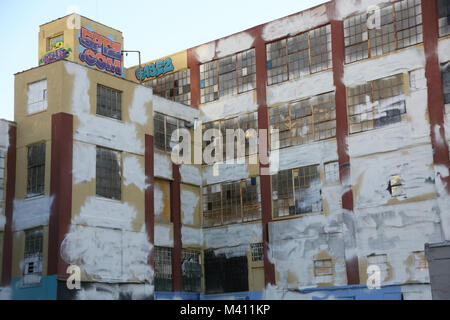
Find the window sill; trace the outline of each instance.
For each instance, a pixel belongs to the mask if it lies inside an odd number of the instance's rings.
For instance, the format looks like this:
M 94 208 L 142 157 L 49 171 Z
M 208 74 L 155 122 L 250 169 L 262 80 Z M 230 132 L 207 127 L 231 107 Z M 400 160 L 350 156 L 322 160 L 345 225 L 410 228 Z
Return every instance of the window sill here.
M 272 218 L 273 221 L 282 221 L 287 220 L 300 219 L 306 217 L 316 216 L 325 215 L 325 212 L 323 211 L 321 212 L 317 212 L 301 214 L 293 215 L 291 216 L 275 217 Z
M 122 124 L 126 124 L 125 123 L 123 119 L 120 120 L 112 117 L 110 117 L 103 115 L 95 113 L 95 115 L 96 117 L 108 120 L 111 120 Z
M 45 198 L 47 196 L 44 193 L 42 194 L 30 195 L 26 195 L 25 199 L 23 200 L 28 201 L 29 201 L 37 199 Z

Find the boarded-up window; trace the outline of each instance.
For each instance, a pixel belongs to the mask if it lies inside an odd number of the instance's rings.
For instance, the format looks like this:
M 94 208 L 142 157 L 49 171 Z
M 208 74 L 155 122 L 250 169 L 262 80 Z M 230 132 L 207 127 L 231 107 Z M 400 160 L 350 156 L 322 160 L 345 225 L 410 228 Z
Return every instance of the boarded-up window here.
M 172 291 L 172 248 L 158 247 L 154 247 L 154 262 L 155 272 L 154 281 L 155 291 L 164 292 L 168 292 Z
M 438 0 L 438 8 L 439 30 L 439 36 L 445 36 L 449 34 L 450 34 L 450 0 Z
M 31 197 L 40 195 L 44 194 L 45 184 L 45 169 L 46 147 L 45 143 L 40 143 L 28 147 L 28 158 L 27 197 Z
M 186 69 L 178 72 L 149 81 L 144 84 L 145 86 L 153 88 L 154 94 L 170 100 L 182 103 L 190 106 L 191 99 L 190 76 L 190 69 Z
M 40 81 L 32 83 L 28 85 L 28 89 L 27 98 L 28 96 L 27 105 L 27 113 L 28 115 L 44 111 L 47 109 L 48 102 L 47 99 L 47 80 L 45 79 Z
M 270 85 L 299 78 L 306 75 L 315 73 L 332 68 L 331 47 L 331 26 L 327 25 L 299 35 L 267 44 L 266 48 L 267 54 L 267 83 Z
M 121 182 L 122 178 L 121 165 L 121 155 L 119 152 L 104 148 L 97 147 L 96 152 L 97 153 L 96 160 L 96 194 L 103 197 L 116 200 L 121 200 Z
M 270 130 L 278 130 L 279 134 L 279 148 L 283 148 L 291 146 L 306 144 L 315 141 L 325 140 L 336 136 L 336 118 L 335 97 L 334 93 L 328 93 L 294 102 L 277 107 L 270 108 L 269 111 Z M 271 150 L 277 149 L 278 145 L 271 140 Z
M 204 214 L 204 226 L 209 227 L 227 224 L 239 223 L 258 220 L 261 218 L 260 183 L 259 177 L 246 179 L 239 181 L 229 182 L 207 186 L 203 188 Z
M 346 57 L 345 62 L 349 63 L 377 56 L 423 42 L 422 11 L 421 0 L 404 0 L 381 7 L 380 14 L 381 25 L 376 26 L 378 13 L 374 11 L 367 13 L 355 15 L 344 20 L 344 34 Z
M 201 252 L 198 250 L 186 249 L 182 249 L 182 270 L 183 290 L 186 292 L 201 292 L 202 267 L 201 264 Z
M 24 262 L 24 284 L 30 284 L 39 283 L 41 279 L 42 270 L 43 238 L 43 228 L 38 228 L 40 229 L 35 229 L 26 231 L 25 234 Z
M 205 253 L 205 292 L 208 294 L 229 293 L 234 292 L 244 292 L 249 290 L 248 277 L 248 263 L 246 255 L 236 257 L 231 255 L 228 259 L 226 254 L 217 254 L 212 250 L 207 250 Z
M 256 61 L 255 48 L 249 50 L 200 65 L 200 87 L 201 103 L 207 103 L 218 99 L 223 96 L 246 92 L 256 88 Z
M 101 85 L 97 85 L 97 114 L 100 115 L 120 120 L 122 119 L 122 108 L 121 110 L 122 102 L 122 92 L 118 90 L 110 88 Z
M 368 83 L 348 88 L 347 95 L 348 93 L 348 113 L 350 129 L 350 133 L 355 133 L 372 130 L 378 128 L 401 122 L 403 119 L 402 115 L 406 114 L 406 108 L 404 90 L 403 74 L 372 81 Z
M 171 152 L 173 147 L 174 143 L 171 143 L 172 135 L 177 129 L 181 129 L 186 127 L 186 122 L 175 118 L 157 113 L 155 113 L 154 116 L 155 145 L 155 148 L 160 151 L 167 152 Z
M 277 174 L 272 176 L 273 205 L 274 217 L 280 217 L 297 215 L 318 212 L 322 212 L 321 182 L 320 178 L 319 165 L 281 171 Z

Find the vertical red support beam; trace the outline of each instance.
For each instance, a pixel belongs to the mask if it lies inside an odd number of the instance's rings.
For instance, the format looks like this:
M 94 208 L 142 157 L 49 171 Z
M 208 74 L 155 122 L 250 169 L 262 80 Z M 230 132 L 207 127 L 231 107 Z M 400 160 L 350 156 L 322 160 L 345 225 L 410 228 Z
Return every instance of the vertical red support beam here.
M 434 151 L 433 156 L 435 165 L 445 166 L 446 168 L 450 168 L 449 147 L 445 138 L 444 117 L 444 103 L 443 86 L 439 60 L 438 51 L 438 42 L 439 34 L 437 8 L 437 0 L 422 0 L 423 29 L 423 33 L 426 62 L 426 73 L 428 92 L 428 107 L 430 122 L 431 141 Z M 447 192 L 450 192 L 450 177 L 442 177 L 442 178 L 447 187 Z
M 332 58 L 334 83 L 336 90 L 335 94 L 336 108 L 336 134 L 341 183 L 345 191 L 342 196 L 342 208 L 353 212 L 353 195 L 350 178 L 350 158 L 348 151 L 347 138 L 349 134 L 347 112 L 346 88 L 342 80 L 344 75 L 345 52 L 344 33 L 343 21 L 333 20 L 331 22 L 332 46 Z M 349 285 L 360 283 L 359 275 L 358 256 L 352 257 L 347 257 L 346 263 L 347 277 Z M 328 17 L 335 17 L 335 1 L 329 4 Z
M 13 203 L 15 195 L 16 175 L 16 154 L 17 132 L 17 128 L 13 125 L 9 125 L 9 146 L 7 151 L 6 184 L 5 206 L 6 222 L 4 229 L 3 248 L 2 274 L 1 285 L 7 287 L 10 283 L 12 275 L 12 259 L 13 241 L 12 230 L 13 208 Z
M 173 173 L 173 180 L 170 187 L 171 214 L 171 218 L 173 225 L 174 246 L 172 253 L 172 288 L 174 292 L 180 292 L 183 290 L 182 281 L 181 256 L 182 246 L 181 223 L 181 204 L 180 200 L 181 186 L 181 177 L 178 165 L 172 163 Z
M 194 51 L 196 49 L 189 49 L 187 52 L 187 63 L 190 70 L 190 77 L 191 99 L 191 106 L 196 107 L 200 106 L 200 66 L 197 58 Z
M 153 136 L 149 135 L 145 135 L 145 171 L 146 179 L 145 200 L 145 225 L 150 244 L 154 247 L 154 140 Z M 148 263 L 154 270 L 154 250 L 152 250 L 148 257 Z
M 269 154 L 268 149 L 262 148 L 263 145 L 268 146 L 269 132 L 268 109 L 267 105 L 266 88 L 267 71 L 266 68 L 266 45 L 262 35 L 262 31 L 263 27 L 257 27 L 249 32 L 255 37 L 256 69 L 257 98 L 258 110 L 258 126 L 259 130 L 266 130 L 267 135 L 263 136 L 260 133 L 260 139 L 268 139 L 259 143 L 260 167 L 260 178 L 262 217 L 263 238 L 264 260 L 264 265 L 265 285 L 273 285 L 276 283 L 275 274 L 275 266 L 270 262 L 268 254 L 268 245 L 269 239 L 268 228 L 269 224 L 272 220 L 272 205 L 271 178 L 269 174 L 269 164 L 268 160 Z
M 50 195 L 53 199 L 50 217 L 49 226 L 48 255 L 48 275 L 53 275 L 57 274 L 59 279 L 66 279 L 68 275 L 66 272 L 67 268 L 67 264 L 62 259 L 60 255 L 60 247 L 63 240 L 69 229 L 71 221 L 72 197 L 73 141 L 73 115 L 65 113 L 52 114 L 51 153 L 51 167 L 50 190 Z

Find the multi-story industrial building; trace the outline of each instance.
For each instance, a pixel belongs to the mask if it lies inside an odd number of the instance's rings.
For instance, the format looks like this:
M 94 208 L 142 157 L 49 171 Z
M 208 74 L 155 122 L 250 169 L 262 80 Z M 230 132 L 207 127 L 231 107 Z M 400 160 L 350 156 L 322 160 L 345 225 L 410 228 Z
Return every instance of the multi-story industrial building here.
M 450 139 L 450 0 L 370 1 L 334 0 L 321 5 L 160 59 L 127 69 L 123 60 L 123 38 L 121 32 L 75 14 L 41 25 L 39 36 L 39 67 L 15 74 L 15 123 L 0 122 L 0 215 L 2 295 L 14 299 L 229 299 L 449 299 L 450 183 L 449 143 Z M 193 153 L 182 162 L 172 161 L 176 143 L 171 138 L 176 129 L 184 129 L 193 139 L 187 143 Z M 235 137 L 225 132 L 242 128 L 245 148 L 234 147 Z M 210 151 L 212 162 L 201 158 L 202 152 Z M 71 286 L 79 271 L 82 284 Z M 215 135 L 203 135 L 210 128 Z

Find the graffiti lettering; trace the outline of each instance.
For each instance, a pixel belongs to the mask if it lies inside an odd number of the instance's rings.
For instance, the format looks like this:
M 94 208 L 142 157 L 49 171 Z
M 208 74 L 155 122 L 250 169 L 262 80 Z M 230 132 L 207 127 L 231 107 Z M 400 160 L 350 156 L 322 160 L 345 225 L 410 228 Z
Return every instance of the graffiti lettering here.
M 158 61 L 156 63 L 152 63 L 142 68 L 138 68 L 136 71 L 136 78 L 139 80 L 144 80 L 150 78 L 158 77 L 159 76 L 173 71 L 175 69 L 174 68 L 171 57 L 167 59 Z
M 41 64 L 47 64 L 61 60 L 68 58 L 70 54 L 71 50 L 72 49 L 66 49 L 62 48 L 48 53 L 42 57 Z
M 103 71 L 106 71 L 117 75 L 122 76 L 122 59 L 121 44 L 95 32 L 94 32 L 82 27 L 79 39 L 80 45 L 84 48 L 80 52 L 80 60 L 86 63 L 90 66 L 94 67 L 94 66 Z

